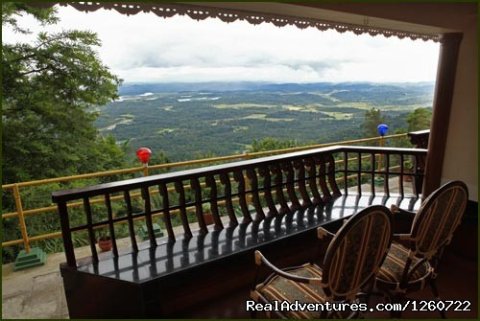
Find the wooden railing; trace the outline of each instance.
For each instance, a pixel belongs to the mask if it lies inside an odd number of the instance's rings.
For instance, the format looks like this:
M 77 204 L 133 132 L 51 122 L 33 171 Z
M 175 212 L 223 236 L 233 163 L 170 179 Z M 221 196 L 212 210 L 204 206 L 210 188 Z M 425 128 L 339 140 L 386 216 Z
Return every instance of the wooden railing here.
M 160 170 L 168 170 L 219 163 L 223 163 L 231 161 L 251 159 L 265 156 L 282 154 L 292 152 L 332 146 L 340 144 L 346 145 L 361 144 L 376 144 L 383 141 L 388 141 L 393 142 L 398 139 L 403 139 L 407 137 L 407 133 L 401 134 L 390 135 L 383 137 L 374 137 L 330 143 L 304 146 L 275 150 L 231 155 L 179 162 L 136 167 L 76 175 L 15 183 L 2 185 L 2 189 L 6 198 L 10 193 L 14 200 L 15 210 L 10 212 L 6 212 L 2 213 L 2 220 L 18 220 L 18 230 L 21 234 L 21 238 L 17 239 L 2 240 L 2 247 L 22 245 L 26 252 L 29 252 L 32 242 L 61 238 L 61 232 L 56 230 L 40 234 L 32 235 L 31 226 L 30 229 L 26 218 L 41 215 L 57 215 L 57 206 L 47 204 L 43 206 L 32 206 L 32 204 L 25 204 L 25 200 L 22 197 L 22 193 L 31 188 L 40 187 L 45 188 L 48 184 L 76 182 L 74 184 L 79 184 L 85 180 L 101 178 L 105 179 L 112 176 L 128 174 L 130 175 L 139 174 L 147 176 Z M 69 202 L 68 208 L 82 208 L 83 202 L 79 202 Z M 139 193 L 131 194 L 131 199 L 136 199 L 141 196 Z M 115 196 L 110 199 L 115 200 L 121 199 L 122 196 Z M 92 204 L 104 201 L 100 199 L 92 202 Z M 428 130 L 426 135 L 428 138 Z M 425 136 L 422 132 L 421 136 Z
M 52 200 L 57 204 L 60 215 L 67 265 L 75 268 L 77 264 L 72 238 L 73 233 L 87 233 L 93 262 L 100 260 L 96 248 L 96 229 L 106 229 L 113 240 L 113 255 L 117 258 L 119 254 L 115 232 L 115 224 L 127 223 L 132 251 L 138 251 L 134 220 L 145 219 L 147 227 L 149 247 L 157 246 L 152 224 L 154 216 L 162 216 L 169 242 L 175 242 L 177 235 L 174 228 L 173 217 L 178 214 L 183 228 L 181 232 L 187 238 L 192 236 L 191 220 L 198 224 L 198 234 L 209 233 L 205 217 L 207 212 L 213 217 L 213 230 L 220 230 L 226 225 L 233 226 L 242 222 L 257 221 L 295 211 L 307 207 L 327 204 L 342 194 L 352 193 L 390 196 L 394 193 L 402 197 L 406 194 L 420 196 L 413 183 L 408 192 L 404 183 L 404 177 L 411 177 L 415 181 L 423 179 L 424 173 L 417 165 L 426 154 L 426 149 L 360 147 L 346 146 L 328 147 L 242 161 L 127 180 L 53 193 Z M 69 203 L 79 201 L 83 203 L 85 223 L 75 226 L 71 225 Z M 139 192 L 143 200 L 139 203 L 134 203 L 131 196 Z M 408 172 L 404 164 L 408 161 L 414 164 L 412 172 Z M 112 198 L 120 199 L 120 205 L 112 205 Z M 188 212 L 194 212 L 194 217 L 189 216 Z

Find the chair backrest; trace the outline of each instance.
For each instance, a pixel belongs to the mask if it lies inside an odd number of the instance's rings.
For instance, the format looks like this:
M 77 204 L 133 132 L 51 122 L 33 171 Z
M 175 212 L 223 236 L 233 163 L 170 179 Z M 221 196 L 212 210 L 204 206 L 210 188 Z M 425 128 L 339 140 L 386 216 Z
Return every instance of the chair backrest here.
M 338 231 L 328 247 L 325 257 L 322 279 L 322 285 L 326 294 L 334 299 L 353 299 L 365 284 L 374 277 L 379 270 L 387 253 L 392 240 L 392 215 L 389 209 L 383 206 L 378 205 L 371 206 L 361 211 L 349 219 L 347 223 Z
M 451 181 L 433 192 L 425 199 L 415 217 L 412 225 L 411 236 L 413 241 L 410 246 L 413 254 L 421 257 L 432 258 L 442 247 L 450 242 L 454 232 L 460 223 L 465 210 L 468 199 L 468 190 L 466 185 L 460 181 Z

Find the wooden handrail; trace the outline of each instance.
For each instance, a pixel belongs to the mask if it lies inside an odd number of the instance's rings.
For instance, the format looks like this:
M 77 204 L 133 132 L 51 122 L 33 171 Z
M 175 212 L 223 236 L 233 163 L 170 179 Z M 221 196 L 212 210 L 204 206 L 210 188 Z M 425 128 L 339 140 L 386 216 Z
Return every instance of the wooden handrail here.
M 65 182 L 74 180 L 94 178 L 105 176 L 138 173 L 168 168 L 170 169 L 180 167 L 236 160 L 250 160 L 257 157 L 280 154 L 288 152 L 311 150 L 314 148 L 319 148 L 332 146 L 339 143 L 322 144 L 296 147 L 291 148 L 276 150 L 225 156 L 196 160 L 172 163 L 160 164 L 146 167 L 138 167 L 100 172 L 61 177 L 2 185 L 2 189 L 14 191 L 14 187 L 21 188 L 32 187 L 50 183 Z M 33 236 L 29 236 L 27 232 L 28 226 L 25 227 L 22 239 L 12 240 L 2 242 L 2 247 L 15 245 L 23 243 L 26 249 L 31 241 L 35 241 L 59 237 L 60 233 L 58 232 Z M 47 206 L 39 208 L 22 209 L 23 216 L 40 215 L 46 212 L 52 212 L 57 210 L 57 206 Z M 353 144 L 378 141 L 379 137 L 374 137 L 357 140 L 344 141 L 343 144 Z M 83 206 L 83 200 L 75 202 L 67 202 L 67 209 Z M 1 214 L 3 219 L 19 217 L 19 211 Z M 407 133 L 385 136 L 386 139 L 407 137 Z M 422 177 L 418 176 L 416 179 L 417 190 L 421 190 L 421 185 Z M 101 199 L 90 199 L 90 204 L 100 204 L 105 200 Z M 115 195 L 111 197 L 111 201 L 123 199 L 123 195 Z M 141 193 L 135 192 L 130 195 L 133 198 L 141 197 Z M 21 195 L 17 192 L 19 200 L 17 204 L 22 205 Z M 419 133 L 415 132 L 414 134 L 428 135 L 428 131 Z M 336 164 L 346 161 L 342 159 L 336 160 Z M 26 220 L 19 218 L 19 226 Z M 168 191 L 170 192 L 175 189 L 169 186 Z M 201 182 L 202 190 L 206 182 Z M 186 185 L 184 189 L 189 190 L 190 186 Z M 422 162 L 419 162 L 423 172 Z M 362 178 L 366 175 L 362 173 Z M 247 179 L 246 184 L 250 183 Z M 177 213 L 174 210 L 172 214 Z M 362 156 L 364 158 L 370 156 Z
M 52 200 L 58 205 L 61 221 L 67 264 L 73 268 L 77 265 L 71 237 L 72 232 L 88 231 L 93 260 L 97 260 L 97 256 L 93 231 L 101 226 L 107 226 L 119 223 L 127 223 L 134 253 L 137 249 L 133 221 L 139 219 L 149 219 L 154 215 L 162 214 L 170 241 L 175 243 L 176 237 L 173 229 L 171 212 L 178 211 L 183 223 L 187 221 L 187 208 L 194 208 L 195 216 L 200 228 L 199 233 L 209 233 L 204 220 L 204 205 L 209 204 L 215 221 L 215 229 L 223 229 L 223 224 L 219 217 L 219 206 L 224 208 L 229 214 L 233 212 L 232 203 L 233 199 L 238 199 L 239 209 L 244 222 L 261 220 L 267 217 L 281 215 L 308 206 L 326 204 L 342 194 L 338 185 L 343 184 L 344 193 L 348 194 L 349 182 L 352 176 L 357 178 L 354 184 L 360 186 L 364 175 L 370 176 L 372 186 L 378 177 L 384 177 L 384 193 L 390 196 L 389 177 L 396 175 L 402 178 L 405 174 L 403 163 L 399 164 L 399 172 L 392 171 L 391 157 L 395 155 L 399 157 L 401 163 L 407 155 L 416 159 L 426 156 L 426 149 L 337 146 L 327 147 L 229 163 L 150 176 L 97 185 L 52 193 Z M 121 193 L 127 206 L 127 216 L 111 218 L 93 223 L 93 213 L 89 204 L 102 195 L 108 200 L 113 193 Z M 83 200 L 87 221 L 85 225 L 71 227 L 69 223 L 68 202 Z M 143 192 L 143 209 L 134 213 L 130 194 L 139 190 Z M 154 209 L 150 199 L 151 187 L 158 188 L 161 204 Z M 186 201 L 182 193 L 184 184 L 189 184 L 194 194 L 192 201 Z M 152 228 L 148 230 L 151 246 L 156 246 Z M 356 160 L 358 166 L 353 169 L 348 166 L 351 160 Z M 377 167 L 377 155 L 386 165 Z M 422 178 L 424 173 L 418 171 L 410 175 Z M 363 168 L 362 163 L 365 159 L 370 161 L 367 168 Z M 188 225 L 184 227 L 185 235 L 191 235 Z M 229 225 L 238 224 L 230 215 Z M 335 167 L 338 162 L 343 162 L 342 168 Z M 254 209 L 255 216 L 249 213 Z M 400 186 L 404 183 L 400 178 Z M 360 187 L 358 193 L 363 193 Z M 352 159 L 351 154 L 357 155 Z M 206 194 L 205 189 L 211 191 Z M 403 186 L 401 192 L 403 196 Z

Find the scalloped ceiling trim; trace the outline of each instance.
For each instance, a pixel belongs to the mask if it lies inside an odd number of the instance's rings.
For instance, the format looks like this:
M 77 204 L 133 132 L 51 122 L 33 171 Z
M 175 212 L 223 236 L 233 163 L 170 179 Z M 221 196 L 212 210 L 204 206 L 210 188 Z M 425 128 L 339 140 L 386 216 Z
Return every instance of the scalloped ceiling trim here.
M 93 2 L 62 2 L 58 5 L 65 6 L 69 5 L 80 11 L 87 12 L 92 12 L 101 8 L 109 10 L 114 10 L 122 14 L 129 15 L 137 14 L 141 12 L 151 12 L 161 17 L 167 18 L 177 15 L 186 15 L 197 21 L 209 18 L 217 18 L 228 23 L 239 20 L 246 21 L 251 24 L 256 25 L 263 23 L 271 23 L 278 27 L 282 27 L 288 25 L 292 25 L 302 29 L 312 27 L 322 31 L 332 29 L 341 33 L 350 31 L 358 35 L 366 33 L 373 36 L 380 35 L 387 37 L 395 36 L 401 39 L 408 37 L 413 40 L 420 39 L 425 41 L 430 40 L 437 42 L 441 40 L 439 35 L 424 34 L 359 25 L 342 23 L 309 18 L 253 12 L 229 9 L 198 6 L 189 4 L 171 4 L 163 3 L 153 4 L 149 3 Z

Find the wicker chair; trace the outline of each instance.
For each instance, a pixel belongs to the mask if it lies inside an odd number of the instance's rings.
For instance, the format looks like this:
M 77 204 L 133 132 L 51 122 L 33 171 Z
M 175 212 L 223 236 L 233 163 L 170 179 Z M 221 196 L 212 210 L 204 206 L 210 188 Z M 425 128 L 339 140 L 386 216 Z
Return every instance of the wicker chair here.
M 254 286 L 249 296 L 258 303 L 272 303 L 276 301 L 300 302 L 304 303 L 349 302 L 356 302 L 362 290 L 373 284 L 374 278 L 380 267 L 388 251 L 392 238 L 392 215 L 388 208 L 381 206 L 371 206 L 356 214 L 347 221 L 335 235 L 320 227 L 317 231 L 318 236 L 322 241 L 330 241 L 321 267 L 311 262 L 301 266 L 286 268 L 282 270 L 276 267 L 265 258 L 259 251 L 255 251 L 255 262 L 257 266 L 257 275 Z M 312 318 L 343 317 L 345 314 L 336 314 L 325 311 L 312 312 L 304 311 L 276 311 L 277 316 L 284 318 Z M 265 267 L 274 272 L 263 282 L 257 284 L 261 266 Z M 266 312 L 268 317 L 272 316 L 270 312 Z M 354 312 L 349 316 L 355 316 Z M 255 313 L 251 313 L 254 318 Z
M 435 280 L 437 276 L 438 263 L 446 246 L 450 243 L 454 232 L 458 226 L 464 213 L 468 197 L 468 191 L 466 185 L 459 181 L 453 181 L 444 185 L 435 191 L 425 199 L 417 213 L 408 212 L 393 206 L 392 211 L 395 215 L 412 216 L 413 220 L 410 234 L 394 234 L 394 240 L 387 256 L 376 278 L 376 288 L 393 302 L 401 302 L 405 300 L 408 293 L 421 290 L 428 284 L 435 298 L 439 301 L 439 296 Z M 441 316 L 445 318 L 444 312 L 440 311 Z M 392 315 L 399 317 L 400 313 Z

